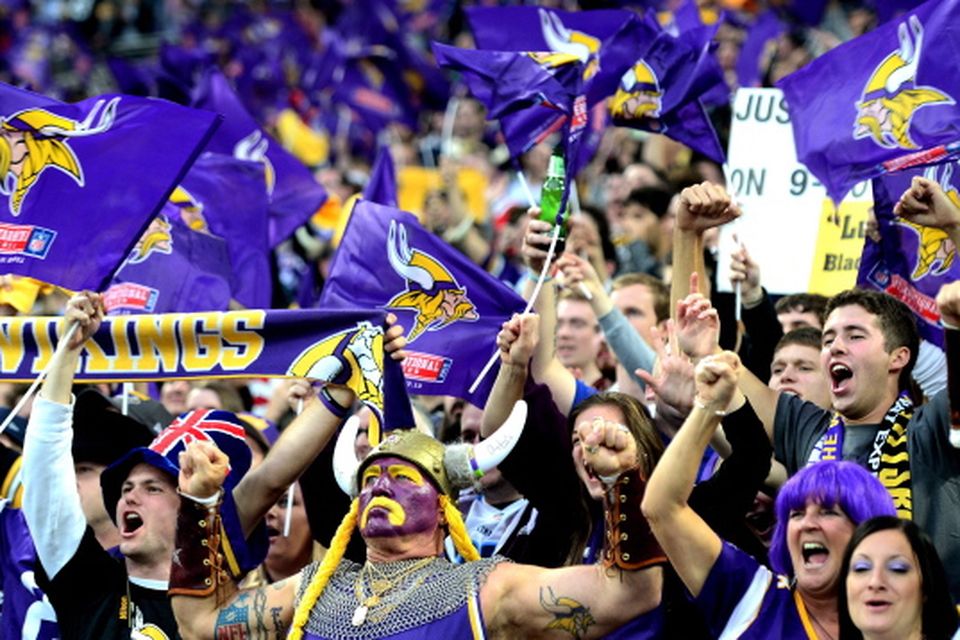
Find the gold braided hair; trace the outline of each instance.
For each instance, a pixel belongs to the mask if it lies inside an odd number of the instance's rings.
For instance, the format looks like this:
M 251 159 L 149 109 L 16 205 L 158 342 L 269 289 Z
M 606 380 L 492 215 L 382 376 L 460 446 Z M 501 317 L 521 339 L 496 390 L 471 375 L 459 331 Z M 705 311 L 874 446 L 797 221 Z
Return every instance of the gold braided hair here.
M 459 509 L 453 503 L 445 494 L 441 494 L 439 498 L 442 511 L 447 522 L 448 531 L 453 541 L 455 548 L 466 561 L 475 561 L 480 559 L 480 555 L 467 534 L 466 527 Z
M 309 617 L 310 612 L 316 603 L 330 578 L 341 561 L 356 525 L 359 511 L 359 499 L 355 498 L 351 503 L 350 508 L 338 527 L 331 541 L 330 547 L 323 559 L 316 573 L 304 593 L 300 603 L 295 612 L 291 628 L 287 640 L 302 640 L 303 629 Z

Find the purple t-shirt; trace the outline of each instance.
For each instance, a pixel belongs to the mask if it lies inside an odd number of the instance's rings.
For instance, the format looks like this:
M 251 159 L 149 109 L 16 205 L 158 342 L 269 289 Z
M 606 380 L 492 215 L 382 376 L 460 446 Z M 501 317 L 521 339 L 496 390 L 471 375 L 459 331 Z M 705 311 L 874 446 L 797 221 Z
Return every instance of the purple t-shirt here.
M 782 640 L 804 640 L 817 637 L 800 599 L 790 587 L 788 577 L 773 573 L 750 556 L 731 544 L 725 542 L 721 553 L 711 570 L 695 603 L 702 613 L 715 637 L 724 639 L 763 640 L 778 638 Z

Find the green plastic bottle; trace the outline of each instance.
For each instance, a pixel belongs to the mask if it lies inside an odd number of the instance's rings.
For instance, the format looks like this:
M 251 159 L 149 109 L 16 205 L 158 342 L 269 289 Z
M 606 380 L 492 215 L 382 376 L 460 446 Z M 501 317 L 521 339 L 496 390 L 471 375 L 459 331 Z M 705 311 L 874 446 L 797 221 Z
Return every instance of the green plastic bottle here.
M 565 185 L 565 161 L 561 147 L 557 146 L 550 157 L 546 179 L 543 184 L 541 192 L 540 207 L 541 211 L 539 219 L 550 223 L 555 226 L 559 224 L 560 228 L 559 240 L 566 239 L 569 217 L 569 200 L 564 213 L 559 212 Z

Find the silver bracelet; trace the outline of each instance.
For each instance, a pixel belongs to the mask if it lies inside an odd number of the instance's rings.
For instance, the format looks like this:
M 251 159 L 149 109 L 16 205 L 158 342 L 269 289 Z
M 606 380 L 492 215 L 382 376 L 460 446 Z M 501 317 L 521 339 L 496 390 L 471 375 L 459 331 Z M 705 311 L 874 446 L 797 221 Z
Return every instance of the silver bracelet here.
M 722 417 L 727 415 L 727 410 L 713 410 L 706 406 L 699 398 L 695 397 L 694 400 L 694 407 L 705 411 L 712 412 L 714 415 Z

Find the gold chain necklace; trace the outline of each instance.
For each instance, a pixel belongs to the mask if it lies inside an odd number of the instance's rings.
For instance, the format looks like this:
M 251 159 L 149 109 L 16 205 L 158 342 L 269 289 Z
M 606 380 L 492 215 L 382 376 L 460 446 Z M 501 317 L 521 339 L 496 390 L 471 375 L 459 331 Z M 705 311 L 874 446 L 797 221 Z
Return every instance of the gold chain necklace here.
M 434 555 L 421 559 L 400 570 L 395 577 L 385 576 L 382 572 L 378 575 L 372 575 L 378 573 L 373 564 L 368 562 L 361 568 L 355 583 L 355 594 L 358 604 L 352 616 L 352 625 L 358 627 L 364 624 L 371 609 L 380 605 L 386 595 L 403 582 L 405 578 L 437 559 Z M 426 579 L 425 575 L 415 586 L 420 584 Z M 370 595 L 366 596 L 368 582 Z

